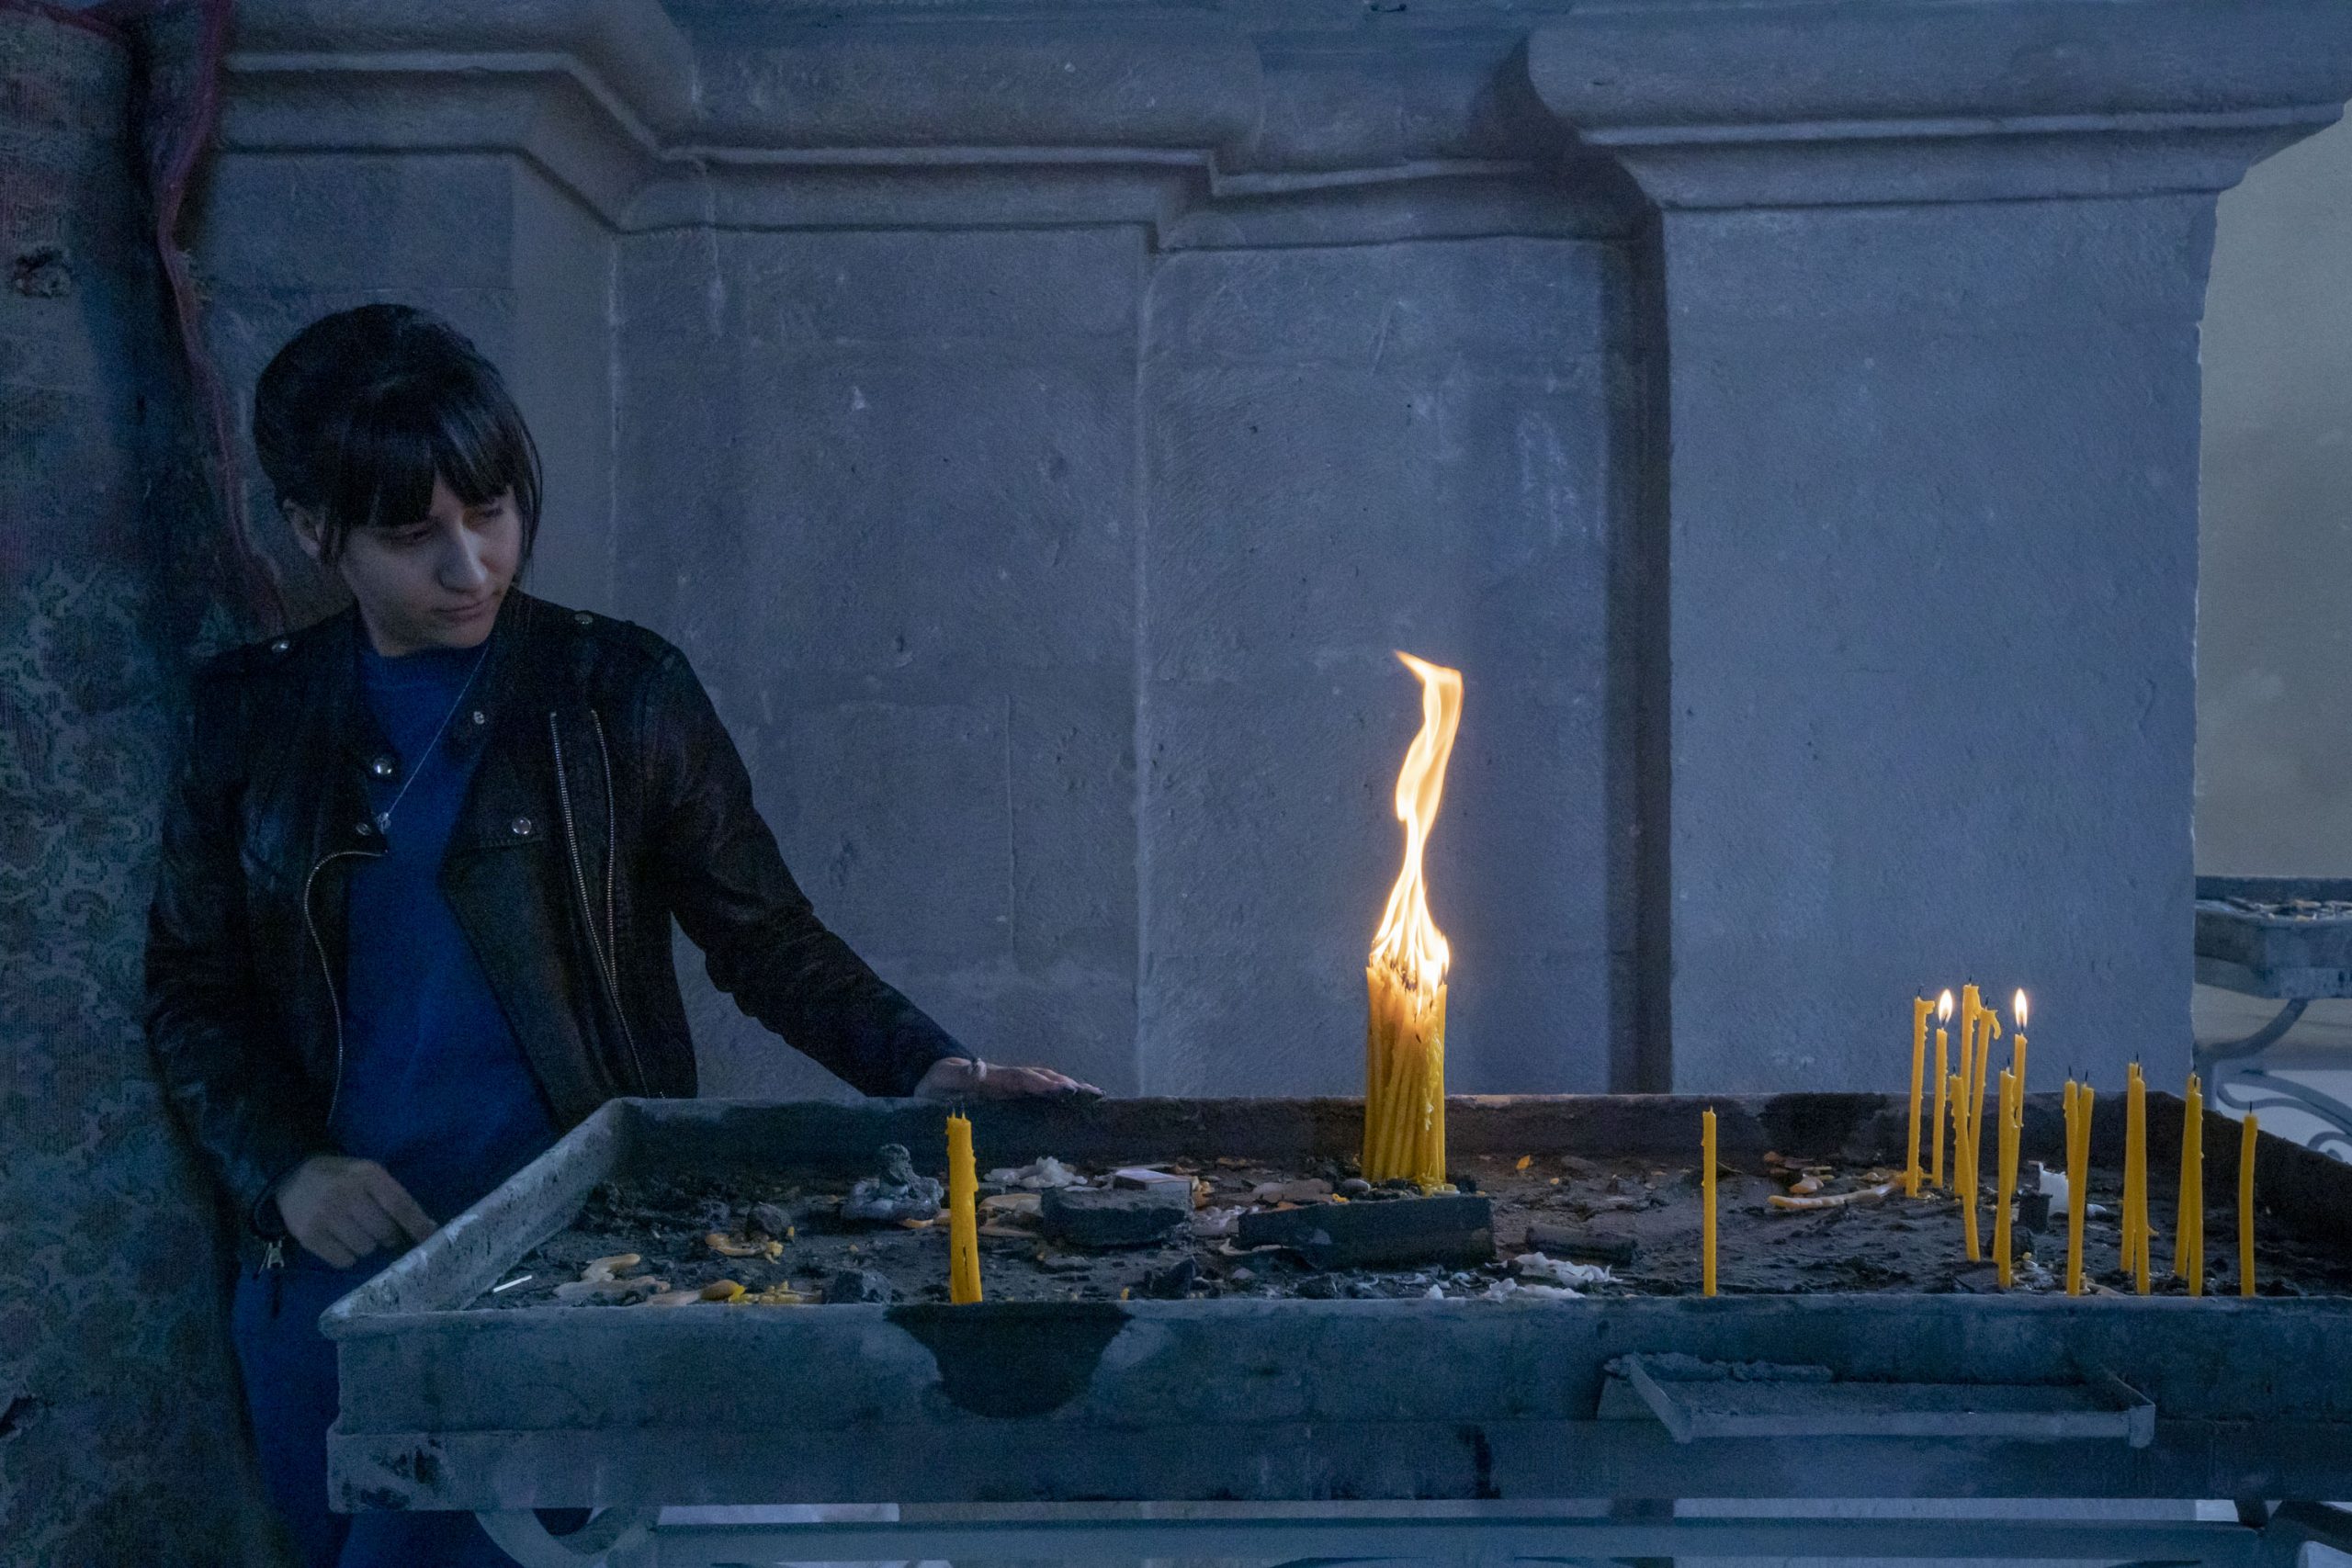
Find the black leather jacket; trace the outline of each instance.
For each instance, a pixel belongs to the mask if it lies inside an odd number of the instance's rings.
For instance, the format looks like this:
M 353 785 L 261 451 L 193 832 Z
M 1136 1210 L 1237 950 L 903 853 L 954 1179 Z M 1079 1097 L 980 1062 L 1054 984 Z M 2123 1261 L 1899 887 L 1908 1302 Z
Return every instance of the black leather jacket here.
M 615 1096 L 693 1096 L 695 1063 L 673 962 L 672 917 L 704 952 L 711 978 L 750 1014 L 866 1094 L 906 1095 L 934 1061 L 962 1048 L 822 925 L 784 864 L 735 748 L 683 655 L 658 636 L 628 623 L 563 608 L 510 591 L 473 685 L 439 744 L 481 750 L 439 880 L 562 1130 Z M 184 758 L 166 813 L 146 953 L 147 1030 L 170 1100 L 227 1190 L 256 1230 L 277 1229 L 268 1190 L 311 1153 L 334 1151 L 326 1134 L 341 1076 L 345 890 L 352 866 L 382 849 L 366 806 L 365 770 L 389 752 L 359 688 L 355 610 L 299 633 L 220 655 L 198 674 Z

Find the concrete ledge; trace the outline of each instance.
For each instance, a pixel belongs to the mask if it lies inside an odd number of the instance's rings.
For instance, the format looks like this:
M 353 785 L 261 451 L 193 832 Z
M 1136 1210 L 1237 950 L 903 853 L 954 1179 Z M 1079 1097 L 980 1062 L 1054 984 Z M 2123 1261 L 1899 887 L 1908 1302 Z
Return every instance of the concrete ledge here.
M 1529 72 L 1545 103 L 1588 132 L 1645 127 L 2096 115 L 2227 113 L 2291 105 L 2340 105 L 2352 92 L 2352 9 L 2335 0 L 1963 0 L 1963 4 L 1889 6 L 1881 0 L 1786 0 L 1752 6 L 1702 0 L 1657 6 L 1603 2 L 1547 18 L 1530 39 Z
M 2263 0 L 2223 7 L 2193 0 L 2128 0 L 2089 6 L 2066 0 L 1985 0 L 1933 7 L 1799 0 L 1752 6 L 1707 3 L 1581 10 L 1546 21 L 1531 37 L 1526 67 L 1534 93 L 1590 146 L 1611 150 L 1662 206 L 1692 208 L 2114 196 L 2227 188 L 2251 164 L 2334 121 L 2352 87 L 2352 8 L 2328 0 Z
M 495 71 L 498 61 L 574 62 L 636 119 L 658 133 L 680 133 L 694 120 L 698 95 L 695 61 L 690 42 L 655 0 L 492 0 L 490 4 L 453 5 L 445 0 L 248 0 L 238 6 L 229 68 L 233 76 L 262 69 L 396 71 L 447 68 L 457 61 L 490 57 L 484 63 Z
M 1238 143 L 1252 135 L 1261 116 L 1263 92 L 1257 52 L 1238 28 L 1206 17 L 1180 17 L 1147 13 L 1094 19 L 978 18 L 967 16 L 886 17 L 854 24 L 807 26 L 784 34 L 721 40 L 703 50 L 700 141 L 730 146 L 1092 146 L 1209 148 Z

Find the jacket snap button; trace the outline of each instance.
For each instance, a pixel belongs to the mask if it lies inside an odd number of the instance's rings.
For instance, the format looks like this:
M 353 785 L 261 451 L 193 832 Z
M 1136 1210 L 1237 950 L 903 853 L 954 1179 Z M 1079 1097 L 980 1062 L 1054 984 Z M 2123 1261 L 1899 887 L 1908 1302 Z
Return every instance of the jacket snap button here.
M 487 723 L 487 716 L 483 710 L 476 709 L 471 712 L 471 722 L 479 727 Z
M 526 817 L 516 817 L 511 824 L 511 831 L 518 837 L 528 836 L 532 830 L 532 820 Z
M 354 830 L 359 836 L 364 838 L 371 836 L 374 830 L 372 825 L 363 819 L 354 825 Z
M 390 757 L 379 756 L 369 763 L 371 773 L 379 779 L 389 779 L 394 774 L 395 765 Z
M 290 647 L 290 639 L 280 637 L 270 643 L 270 650 L 275 654 L 285 654 Z
M 575 612 L 574 618 L 577 624 L 583 626 L 593 625 L 593 616 L 589 612 Z

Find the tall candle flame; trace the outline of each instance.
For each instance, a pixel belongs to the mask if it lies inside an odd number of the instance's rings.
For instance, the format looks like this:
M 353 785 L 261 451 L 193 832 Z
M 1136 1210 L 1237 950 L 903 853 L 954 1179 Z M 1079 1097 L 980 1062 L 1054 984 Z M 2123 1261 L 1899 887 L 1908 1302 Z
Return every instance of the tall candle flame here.
M 1941 993 L 1938 1006 L 1937 1014 L 1939 1024 L 1949 1020 L 1953 1010 L 1954 1001 L 1951 991 L 1948 988 Z
M 1423 850 L 1438 811 L 1446 769 L 1459 721 L 1463 690 L 1462 673 L 1399 651 L 1395 655 L 1422 681 L 1422 727 L 1406 754 L 1395 791 L 1395 811 L 1407 830 L 1404 863 L 1374 941 L 1371 960 L 1393 969 L 1426 1007 L 1443 979 L 1450 961 L 1450 946 L 1429 915 L 1422 868 Z
M 2018 1031 L 2024 1031 L 2028 1023 L 2028 1000 L 2026 993 L 2019 989 L 2015 994 L 2013 1000 L 2013 1014 Z

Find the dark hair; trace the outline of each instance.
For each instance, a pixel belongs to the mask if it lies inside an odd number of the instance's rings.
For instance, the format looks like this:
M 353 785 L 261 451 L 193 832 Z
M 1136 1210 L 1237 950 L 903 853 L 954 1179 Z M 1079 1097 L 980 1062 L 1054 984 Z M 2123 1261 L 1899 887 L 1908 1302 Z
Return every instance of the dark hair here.
M 323 558 L 334 561 L 355 527 L 391 526 L 421 518 L 429 507 L 436 474 L 469 506 L 487 502 L 512 488 L 522 523 L 522 557 L 527 560 L 538 525 L 543 483 L 539 454 L 498 369 L 447 321 L 412 306 L 379 302 L 348 310 L 314 321 L 287 343 L 265 368 L 255 388 L 254 444 L 280 505 L 300 505 L 316 519 Z

